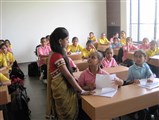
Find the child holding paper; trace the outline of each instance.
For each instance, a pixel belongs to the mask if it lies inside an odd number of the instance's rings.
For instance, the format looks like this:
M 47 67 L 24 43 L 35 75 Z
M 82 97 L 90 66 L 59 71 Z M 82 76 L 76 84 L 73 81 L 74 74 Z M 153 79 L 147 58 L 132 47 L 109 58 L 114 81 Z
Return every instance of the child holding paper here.
M 146 60 L 146 53 L 142 50 L 137 50 L 136 52 L 135 50 L 134 57 L 134 64 L 129 68 L 127 81 L 124 83 L 129 84 L 134 83 L 138 84 L 141 82 L 138 80 L 143 79 L 147 80 L 147 82 L 153 82 L 152 75 L 153 77 L 153 74 L 147 63 L 145 62 Z M 149 116 L 147 113 L 146 115 L 146 110 L 144 110 L 138 111 L 138 120 L 142 120 L 146 117 L 148 116 L 149 118 L 151 114 L 153 114 L 157 111 L 158 107 L 159 106 L 152 106 L 154 107 L 150 107 L 149 110 Z
M 102 69 L 100 68 L 101 62 L 103 58 L 103 56 L 100 52 L 94 51 L 96 52 L 92 52 L 89 57 L 88 60 L 89 67 L 81 73 L 81 74 L 78 80 L 79 85 L 85 90 L 92 90 L 96 88 L 95 82 L 96 76 L 96 74 L 110 74 L 108 73 Z M 120 78 L 115 78 L 114 83 L 112 84 L 119 86 L 123 85 L 123 80 L 119 79 Z

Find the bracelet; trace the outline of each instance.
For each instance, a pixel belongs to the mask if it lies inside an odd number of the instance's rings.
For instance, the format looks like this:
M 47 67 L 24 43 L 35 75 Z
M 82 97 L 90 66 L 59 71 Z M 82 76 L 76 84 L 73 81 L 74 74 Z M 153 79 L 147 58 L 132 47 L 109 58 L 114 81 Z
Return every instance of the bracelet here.
M 82 89 L 81 94 L 83 94 L 87 91 L 83 90 Z

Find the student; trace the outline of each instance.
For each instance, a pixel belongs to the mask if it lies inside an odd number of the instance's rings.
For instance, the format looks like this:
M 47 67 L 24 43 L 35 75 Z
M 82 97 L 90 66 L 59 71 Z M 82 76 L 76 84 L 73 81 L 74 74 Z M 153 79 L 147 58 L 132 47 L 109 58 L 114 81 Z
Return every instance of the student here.
M 150 57 L 155 55 L 159 54 L 159 48 L 157 46 L 157 42 L 154 40 L 153 39 L 150 43 L 150 48 L 146 51 L 147 61 L 148 62 Z M 158 67 L 157 67 L 153 65 L 149 64 L 150 67 L 153 73 L 155 73 L 158 78 L 159 76 L 159 74 Z
M 89 38 L 88 36 L 87 40 L 92 40 L 95 47 L 97 48 L 98 44 L 97 40 L 93 32 L 90 32 L 89 34 Z
M 134 57 L 134 64 L 129 68 L 128 73 L 128 77 L 126 82 L 124 83 L 128 84 L 135 83 L 139 84 L 140 83 L 139 80 L 142 79 L 146 79 L 148 83 L 149 82 L 153 82 L 154 81 L 150 78 L 153 78 L 150 76 L 153 76 L 153 74 L 151 70 L 146 62 L 146 53 L 142 50 L 137 50 L 136 52 L 135 50 Z M 145 116 L 143 109 L 142 111 L 137 112 L 139 113 L 138 120 L 144 120 Z M 150 114 L 154 114 L 155 110 L 156 112 L 157 106 L 153 106 L 155 107 L 150 107 L 149 110 Z
M 99 37 L 98 44 L 101 45 L 110 45 L 110 43 L 106 37 L 106 34 L 104 33 L 102 33 L 100 39 Z
M 11 52 L 12 52 L 12 47 L 11 42 L 7 39 L 3 42 L 6 44 L 7 48 L 8 51 Z
M 95 36 L 93 32 L 90 32 L 89 34 L 89 38 L 88 36 L 87 40 L 92 40 L 94 44 L 95 43 L 97 42 L 97 41 Z
M 121 31 L 120 34 L 120 42 L 122 45 L 126 45 L 126 32 L 125 31 Z
M 83 47 L 77 43 L 79 42 L 79 41 L 77 37 L 73 37 L 72 40 L 72 45 L 68 45 L 67 50 L 68 54 L 79 52 L 81 52 L 83 49 Z
M 104 67 L 108 68 L 109 67 L 113 67 L 118 66 L 118 65 L 116 61 L 113 57 L 113 49 L 109 48 L 107 48 L 104 53 L 105 57 L 102 61 L 102 65 L 103 69 Z
M 114 49 L 117 48 L 121 48 L 122 46 L 122 45 L 119 41 L 117 37 L 114 37 L 112 41 L 114 42 L 111 42 L 110 48 Z
M 123 48 L 123 54 L 122 61 L 125 62 L 123 61 L 127 60 L 127 58 L 128 52 L 137 50 L 139 48 L 137 46 L 133 45 L 133 42 L 131 37 L 127 37 L 126 40 L 126 45 L 125 45 L 121 48 Z
M 96 51 L 91 53 L 89 59 L 88 57 L 88 61 L 89 67 L 87 69 L 82 72 L 78 80 L 79 85 L 84 89 L 87 90 L 91 90 L 95 89 L 96 85 L 95 87 L 95 82 L 96 74 L 110 74 L 100 68 L 101 63 L 103 58 L 103 55 L 99 52 Z M 117 78 L 116 78 L 114 82 L 115 85 L 119 86 L 123 85 L 123 80 L 121 80 Z
M 88 40 L 86 44 L 86 49 L 85 47 L 82 51 L 82 57 L 83 59 L 87 59 L 89 57 L 90 53 L 96 50 L 96 48 L 94 46 L 92 41 L 90 40 Z
M 150 47 L 146 52 L 147 57 L 147 61 L 148 61 L 150 57 L 155 55 L 158 54 L 159 54 L 159 48 L 157 46 L 157 42 L 154 40 L 153 39 L 150 43 Z
M 48 116 L 47 115 L 47 119 L 50 119 L 52 114 L 55 118 L 55 119 L 62 120 L 76 120 L 78 115 L 78 103 L 77 92 L 87 95 L 88 94 L 92 94 L 90 93 L 92 92 L 83 90 L 78 84 L 72 74 L 69 63 L 65 48 L 67 47 L 69 35 L 68 30 L 62 27 L 59 27 L 55 29 L 50 36 L 50 45 L 53 52 L 50 54 L 49 61 L 49 65 L 48 76 L 51 78 L 48 78 L 47 91 L 47 110 L 46 112 Z
M 12 68 L 12 66 L 15 61 L 13 54 L 14 53 L 9 52 L 5 43 L 4 43 L 0 45 L 1 47 L 0 46 L 3 56 L 4 54 L 4 58 L 5 58 L 7 62 L 7 66 L 9 69 L 10 71 Z
M 113 43 L 115 37 L 116 38 L 117 38 L 118 41 L 120 41 L 119 37 L 119 33 L 117 32 L 116 31 L 110 39 L 110 43 Z
M 41 73 L 42 71 L 42 76 L 41 74 L 40 79 L 43 79 L 43 82 L 46 83 L 47 75 L 47 63 L 46 62 L 48 58 L 49 54 L 51 51 L 51 50 L 50 46 L 47 45 L 46 38 L 44 37 L 42 37 L 40 41 L 41 41 L 41 45 L 37 48 L 38 58 L 38 65 L 40 68 Z
M 146 50 L 148 50 L 150 48 L 149 39 L 147 38 L 143 38 L 142 43 L 143 44 L 139 45 L 139 49 Z

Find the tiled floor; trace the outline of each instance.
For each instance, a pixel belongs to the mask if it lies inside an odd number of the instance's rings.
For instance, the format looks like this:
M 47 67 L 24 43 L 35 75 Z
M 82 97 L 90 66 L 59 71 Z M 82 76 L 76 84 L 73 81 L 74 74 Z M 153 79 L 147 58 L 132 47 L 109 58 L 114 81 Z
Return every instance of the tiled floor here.
M 31 120 L 45 120 L 45 113 L 46 97 L 46 85 L 43 84 L 42 81 L 40 81 L 38 77 L 29 77 L 28 74 L 28 63 L 24 63 L 26 64 L 20 64 L 20 68 L 21 68 L 25 75 L 25 85 L 27 89 L 28 96 L 30 97 L 29 107 L 31 111 Z M 123 119 L 121 120 L 133 120 L 131 119 L 126 116 L 125 116 L 121 118 Z M 113 119 L 115 120 L 119 120 L 118 117 L 117 119 Z

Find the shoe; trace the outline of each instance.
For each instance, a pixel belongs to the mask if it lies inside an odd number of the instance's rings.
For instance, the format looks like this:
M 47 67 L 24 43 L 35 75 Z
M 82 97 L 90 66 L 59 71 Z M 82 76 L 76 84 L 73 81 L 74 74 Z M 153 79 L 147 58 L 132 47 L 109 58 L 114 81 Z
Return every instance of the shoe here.
M 43 82 L 45 84 L 47 84 L 47 79 L 44 79 Z
M 41 73 L 39 79 L 40 80 L 44 79 L 43 78 L 43 73 Z

